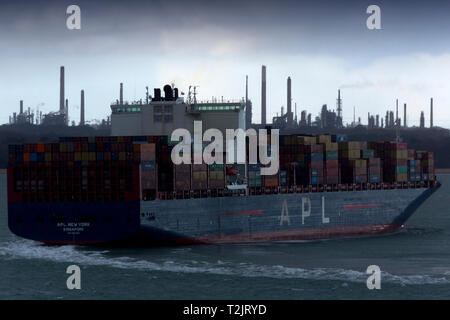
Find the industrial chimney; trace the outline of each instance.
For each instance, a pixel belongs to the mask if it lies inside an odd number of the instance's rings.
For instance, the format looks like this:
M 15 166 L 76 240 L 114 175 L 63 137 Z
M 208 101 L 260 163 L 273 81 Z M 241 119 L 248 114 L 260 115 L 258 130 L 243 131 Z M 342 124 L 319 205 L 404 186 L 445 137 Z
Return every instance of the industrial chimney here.
M 248 95 L 248 74 L 246 77 L 246 82 L 245 99 L 246 117 L 246 129 L 250 128 L 252 125 L 252 104 L 250 100 L 249 102 Z
M 261 98 L 261 123 L 262 125 L 266 125 L 266 66 L 263 65 L 262 68 L 262 79 Z
M 400 126 L 399 122 L 398 124 L 399 119 L 398 114 L 398 99 L 396 99 L 396 118 L 395 122 L 396 126 Z
M 23 112 L 23 100 L 20 100 L 20 113 L 18 114 L 22 114 Z
M 434 127 L 433 126 L 433 98 L 431 98 L 430 103 L 430 128 Z
M 81 97 L 80 114 L 80 126 L 84 126 L 85 124 L 85 115 L 84 94 L 84 90 L 81 90 Z
M 120 96 L 119 101 L 120 105 L 123 105 L 123 83 L 120 83 Z
M 65 78 L 64 71 L 64 66 L 61 66 L 60 69 L 60 113 L 62 114 L 64 113 L 65 105 L 65 81 L 64 76 Z
M 66 99 L 65 102 L 65 112 L 64 110 L 65 117 L 64 115 L 65 120 L 65 124 L 68 125 L 69 121 L 68 113 L 69 109 L 68 111 L 69 106 L 68 99 Z
M 407 127 L 407 105 L 405 102 L 404 107 L 404 127 Z
M 293 116 L 292 118 L 291 97 L 291 79 L 292 78 L 288 77 L 287 82 L 287 117 L 288 127 L 292 127 L 292 122 Z

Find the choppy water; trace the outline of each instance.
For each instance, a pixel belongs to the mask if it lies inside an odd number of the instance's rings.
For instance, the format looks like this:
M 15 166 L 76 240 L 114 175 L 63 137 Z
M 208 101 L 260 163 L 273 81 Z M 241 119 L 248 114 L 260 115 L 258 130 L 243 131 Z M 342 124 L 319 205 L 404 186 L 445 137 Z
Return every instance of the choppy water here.
M 111 249 L 70 246 L 46 246 L 36 242 L 21 239 L 11 234 L 7 228 L 6 182 L 5 175 L 0 175 L 0 299 L 362 299 L 450 299 L 450 175 L 440 175 L 442 186 L 419 210 L 409 221 L 407 229 L 397 234 L 380 237 L 293 243 L 245 245 L 200 246 L 138 249 L 130 248 Z M 81 267 L 81 290 L 68 290 L 66 286 L 66 267 L 75 263 Z M 377 265 L 382 269 L 381 290 L 368 290 L 366 286 L 367 275 L 366 270 L 369 265 Z

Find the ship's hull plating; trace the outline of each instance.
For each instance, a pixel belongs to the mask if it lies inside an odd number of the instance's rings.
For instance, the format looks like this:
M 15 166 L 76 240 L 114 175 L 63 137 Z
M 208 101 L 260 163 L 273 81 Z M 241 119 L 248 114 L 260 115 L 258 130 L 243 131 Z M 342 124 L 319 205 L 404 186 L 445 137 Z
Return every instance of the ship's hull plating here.
M 228 243 L 240 243 L 297 240 L 321 239 L 390 233 L 399 229 L 422 203 L 434 192 L 437 188 L 407 189 L 335 192 L 257 195 L 251 196 L 207 198 L 176 200 L 166 200 L 105 203 L 9 203 L 9 226 L 12 232 L 22 237 L 49 243 L 76 243 L 80 244 L 99 243 L 126 243 L 131 242 L 142 245 L 163 244 Z

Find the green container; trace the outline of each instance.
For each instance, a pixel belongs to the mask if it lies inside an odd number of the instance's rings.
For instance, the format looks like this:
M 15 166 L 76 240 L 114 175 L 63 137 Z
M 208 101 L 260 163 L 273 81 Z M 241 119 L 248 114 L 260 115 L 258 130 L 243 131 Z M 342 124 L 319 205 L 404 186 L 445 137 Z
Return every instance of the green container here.
M 397 174 L 407 174 L 408 170 L 407 171 L 407 166 L 397 166 Z
M 249 173 L 248 186 L 251 187 L 261 187 L 261 186 L 262 181 L 261 176 L 259 171 L 250 171 Z
M 210 167 L 210 171 L 222 171 L 224 170 L 224 166 L 225 165 L 221 164 L 214 163 L 209 166 Z
M 325 157 L 326 155 L 326 160 L 338 160 L 338 151 L 327 151 Z
M 361 150 L 361 158 L 366 159 L 373 158 L 374 156 L 374 150 L 370 149 L 364 149 L 366 150 Z

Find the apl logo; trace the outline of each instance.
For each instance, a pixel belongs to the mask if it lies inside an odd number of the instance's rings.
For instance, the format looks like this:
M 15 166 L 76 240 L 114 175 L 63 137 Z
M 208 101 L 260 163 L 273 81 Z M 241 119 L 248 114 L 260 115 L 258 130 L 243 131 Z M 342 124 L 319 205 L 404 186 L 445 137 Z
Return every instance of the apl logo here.
M 305 225 L 305 218 L 310 217 L 312 212 L 311 199 L 308 197 L 301 197 L 301 210 L 302 224 Z M 291 220 L 290 220 L 288 204 L 286 199 L 282 200 L 282 205 L 280 219 L 280 226 L 287 225 L 291 225 Z M 330 218 L 325 216 L 325 198 L 323 195 L 321 198 L 321 207 L 322 223 L 327 225 L 330 221 Z

